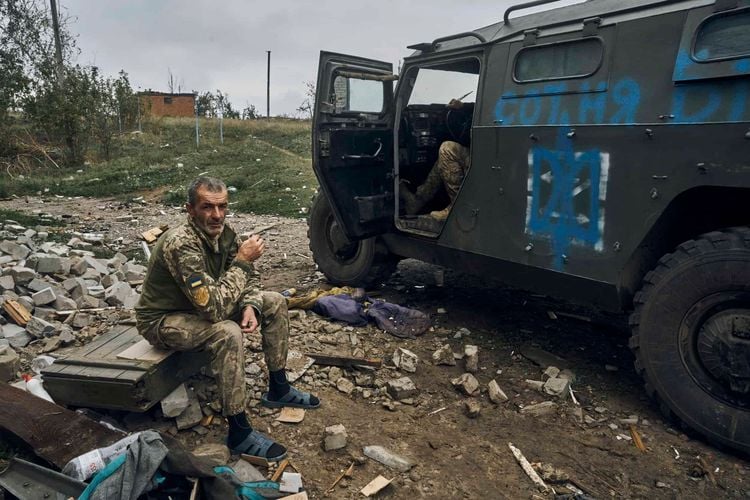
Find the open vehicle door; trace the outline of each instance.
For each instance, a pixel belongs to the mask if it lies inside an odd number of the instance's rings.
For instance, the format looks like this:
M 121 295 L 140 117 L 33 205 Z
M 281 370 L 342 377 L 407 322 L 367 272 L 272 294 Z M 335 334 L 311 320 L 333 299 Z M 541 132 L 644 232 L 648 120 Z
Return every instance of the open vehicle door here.
M 383 233 L 392 227 L 394 210 L 393 127 L 393 81 L 397 79 L 390 63 L 321 51 L 318 75 L 313 126 L 313 167 L 325 195 L 344 234 L 351 240 L 357 240 Z

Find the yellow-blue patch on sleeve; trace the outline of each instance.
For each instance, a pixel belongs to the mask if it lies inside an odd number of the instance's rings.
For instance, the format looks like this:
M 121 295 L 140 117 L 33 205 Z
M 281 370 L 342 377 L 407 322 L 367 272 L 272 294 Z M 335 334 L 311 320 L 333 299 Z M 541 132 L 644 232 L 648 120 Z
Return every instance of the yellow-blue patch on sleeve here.
M 190 288 L 195 288 L 200 286 L 203 285 L 202 277 L 200 276 L 193 276 L 187 280 L 187 283 Z

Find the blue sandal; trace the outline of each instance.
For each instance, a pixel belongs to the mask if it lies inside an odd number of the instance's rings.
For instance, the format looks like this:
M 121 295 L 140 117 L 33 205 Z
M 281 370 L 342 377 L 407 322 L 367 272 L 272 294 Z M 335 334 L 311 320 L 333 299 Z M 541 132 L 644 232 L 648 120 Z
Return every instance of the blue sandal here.
M 263 458 L 270 462 L 277 462 L 286 457 L 287 453 L 286 448 L 282 447 L 284 452 L 277 456 L 268 456 L 268 452 L 273 445 L 277 443 L 270 438 L 254 429 L 244 440 L 234 447 L 230 447 L 233 454 L 243 454 L 255 456 Z
M 268 399 L 268 393 L 264 393 L 261 398 L 262 405 L 269 408 L 278 408 L 287 407 L 309 409 L 319 408 L 320 404 L 319 400 L 316 404 L 312 404 L 310 399 L 311 397 L 310 393 L 300 391 L 291 386 L 289 392 L 283 396 L 278 400 L 272 400 Z

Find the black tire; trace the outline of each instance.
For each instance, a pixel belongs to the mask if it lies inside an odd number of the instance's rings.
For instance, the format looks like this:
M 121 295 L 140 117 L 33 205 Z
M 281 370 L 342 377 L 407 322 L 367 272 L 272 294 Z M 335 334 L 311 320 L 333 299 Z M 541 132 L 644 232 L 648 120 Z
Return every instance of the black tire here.
M 661 258 L 656 268 L 646 275 L 641 289 L 635 296 L 633 313 L 630 318 L 632 333 L 630 345 L 636 357 L 636 370 L 644 377 L 647 392 L 657 401 L 663 413 L 677 419 L 712 442 L 750 455 L 750 228 L 735 228 L 706 234 L 682 244 L 672 253 Z
M 378 238 L 374 237 L 356 241 L 349 241 L 337 223 L 329 203 L 325 196 L 321 193 L 314 198 L 308 219 L 308 229 L 309 247 L 313 254 L 313 258 L 319 269 L 332 284 L 366 287 L 385 280 L 395 271 L 398 261 Z

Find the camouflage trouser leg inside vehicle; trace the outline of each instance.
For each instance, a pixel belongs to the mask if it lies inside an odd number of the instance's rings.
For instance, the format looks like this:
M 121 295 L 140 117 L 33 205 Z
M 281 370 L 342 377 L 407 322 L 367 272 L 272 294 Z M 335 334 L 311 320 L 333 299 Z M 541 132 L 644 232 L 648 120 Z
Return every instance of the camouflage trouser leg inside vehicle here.
M 450 141 L 445 141 L 440 145 L 438 161 L 436 165 L 446 191 L 450 199 L 451 206 L 454 202 L 470 164 L 470 149 L 456 142 Z
M 212 323 L 194 314 L 176 313 L 165 316 L 157 333 L 144 332 L 144 337 L 154 345 L 179 351 L 204 350 L 208 352 L 211 358 L 210 365 L 220 391 L 223 411 L 224 415 L 233 415 L 244 411 L 246 403 L 244 338 L 239 325 L 236 321 L 228 320 Z M 288 348 L 288 319 L 285 299 L 280 294 L 273 292 L 263 292 L 260 322 L 260 331 L 264 353 L 269 370 L 275 371 L 285 367 Z

